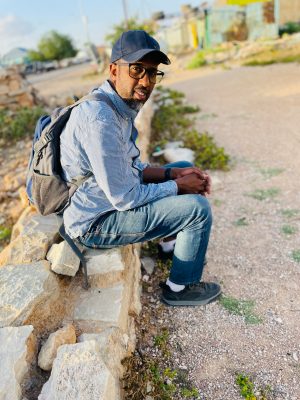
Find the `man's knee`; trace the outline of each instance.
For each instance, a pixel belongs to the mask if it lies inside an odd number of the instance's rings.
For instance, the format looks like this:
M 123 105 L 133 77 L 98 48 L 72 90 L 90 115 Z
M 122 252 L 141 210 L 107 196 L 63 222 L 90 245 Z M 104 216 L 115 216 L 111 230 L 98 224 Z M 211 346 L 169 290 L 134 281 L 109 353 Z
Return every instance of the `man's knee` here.
M 186 195 L 179 196 L 181 202 L 180 206 L 182 209 L 182 215 L 186 215 L 187 211 L 192 220 L 199 219 L 206 222 L 207 224 L 211 225 L 212 221 L 212 213 L 210 204 L 206 197 L 200 195 L 194 194 L 190 194 Z

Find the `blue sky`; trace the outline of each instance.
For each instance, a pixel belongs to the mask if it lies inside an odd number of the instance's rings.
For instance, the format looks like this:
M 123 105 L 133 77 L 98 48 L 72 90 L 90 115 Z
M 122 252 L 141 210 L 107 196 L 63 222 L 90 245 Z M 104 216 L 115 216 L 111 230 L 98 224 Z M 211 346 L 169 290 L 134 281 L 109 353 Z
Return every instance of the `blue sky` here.
M 124 19 L 122 0 L 28 0 L 0 0 L 0 55 L 4 54 L 11 49 L 15 47 L 36 48 L 38 42 L 42 35 L 51 30 L 56 30 L 60 33 L 69 35 L 73 40 L 74 44 L 79 48 L 86 40 L 86 36 L 81 16 L 82 14 L 87 16 L 90 36 L 91 40 L 97 45 L 104 44 L 104 38 L 106 34 L 110 32 L 112 26 Z M 128 13 L 129 17 L 138 15 L 139 19 L 145 19 L 151 16 L 154 11 L 163 11 L 166 13 L 175 13 L 180 11 L 180 5 L 186 3 L 190 4 L 193 6 L 199 6 L 202 2 L 197 0 L 127 0 Z M 213 0 L 208 0 L 209 4 Z

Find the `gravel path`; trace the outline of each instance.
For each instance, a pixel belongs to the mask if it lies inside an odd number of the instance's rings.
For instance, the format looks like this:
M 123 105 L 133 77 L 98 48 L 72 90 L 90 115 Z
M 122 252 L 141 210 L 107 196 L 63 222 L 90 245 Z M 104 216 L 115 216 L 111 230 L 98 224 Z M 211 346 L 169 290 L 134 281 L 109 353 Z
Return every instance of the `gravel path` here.
M 234 161 L 230 173 L 214 173 L 215 189 L 211 197 L 214 216 L 214 223 L 208 255 L 208 264 L 204 278 L 220 281 L 224 295 L 252 302 L 254 307 L 250 315 L 240 316 L 226 310 L 219 301 L 202 308 L 173 308 L 167 312 L 175 328 L 170 336 L 174 346 L 174 359 L 179 368 L 183 366 L 188 367 L 192 381 L 201 394 L 201 399 L 218 400 L 233 400 L 242 398 L 235 382 L 237 373 L 244 373 L 255 383 L 255 391 L 265 390 L 267 399 L 300 400 L 300 234 L 300 197 L 299 193 L 300 175 L 300 130 L 299 126 L 300 82 L 300 64 L 292 64 L 253 68 L 241 68 L 228 71 L 216 71 L 212 74 L 179 82 L 171 87 L 185 92 L 189 103 L 198 104 L 202 110 L 198 122 L 200 131 L 206 130 L 214 135 L 219 145 L 223 145 Z M 233 312 L 241 310 L 231 301 Z

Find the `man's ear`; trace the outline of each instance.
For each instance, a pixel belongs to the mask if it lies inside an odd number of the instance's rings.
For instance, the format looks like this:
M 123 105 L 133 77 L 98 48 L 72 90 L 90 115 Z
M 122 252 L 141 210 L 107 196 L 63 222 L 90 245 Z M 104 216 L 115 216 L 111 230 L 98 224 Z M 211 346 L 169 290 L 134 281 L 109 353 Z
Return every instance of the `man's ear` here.
M 117 72 L 117 65 L 112 63 L 112 65 L 111 63 L 109 67 L 110 73 L 110 79 L 114 82 L 116 80 Z

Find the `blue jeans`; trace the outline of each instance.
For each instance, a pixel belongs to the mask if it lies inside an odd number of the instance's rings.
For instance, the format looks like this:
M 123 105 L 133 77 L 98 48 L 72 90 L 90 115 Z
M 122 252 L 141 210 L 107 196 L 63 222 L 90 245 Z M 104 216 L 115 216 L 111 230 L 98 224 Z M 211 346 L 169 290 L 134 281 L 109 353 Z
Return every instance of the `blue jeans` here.
M 163 198 L 126 211 L 114 211 L 101 216 L 92 226 L 86 234 L 79 238 L 80 242 L 89 248 L 107 248 L 152 240 L 154 239 L 172 236 L 177 236 L 169 279 L 176 284 L 186 284 L 199 282 L 202 275 L 205 256 L 209 240 L 212 218 L 210 206 L 208 200 L 200 195 L 189 194 Z M 185 167 L 192 165 L 186 162 L 167 164 L 165 167 Z

